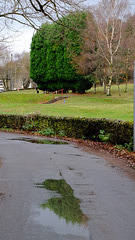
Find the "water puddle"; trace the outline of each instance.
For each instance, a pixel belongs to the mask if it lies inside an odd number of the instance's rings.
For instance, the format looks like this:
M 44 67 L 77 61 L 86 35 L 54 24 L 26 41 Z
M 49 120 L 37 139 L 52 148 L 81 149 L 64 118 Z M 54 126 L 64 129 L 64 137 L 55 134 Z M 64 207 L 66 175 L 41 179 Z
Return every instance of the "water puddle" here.
M 50 140 L 38 139 L 24 138 L 20 138 L 16 139 L 10 139 L 13 140 L 23 141 L 27 142 L 39 144 L 57 144 L 55 145 L 69 144 L 67 142 L 61 141 Z
M 41 205 L 39 210 L 38 213 L 39 213 L 35 218 L 36 221 L 40 224 L 44 225 L 44 226 L 52 228 L 56 233 L 64 235 L 71 235 L 78 236 L 78 240 L 80 236 L 82 240 L 88 240 L 90 236 L 89 232 L 88 223 L 89 218 L 84 214 L 80 208 L 80 200 L 74 196 L 74 194 L 73 190 L 70 186 L 64 179 L 57 180 L 53 179 L 48 179 L 43 182 L 44 183 L 38 183 L 34 185 L 39 188 L 44 188 L 53 192 L 54 192 L 54 197 L 49 199 Z M 55 196 L 57 192 L 58 196 Z
M 49 209 L 45 209 L 44 211 L 40 209 L 39 211 L 38 209 L 38 214 L 39 214 L 35 219 L 35 221 L 44 226 L 50 229 L 52 229 L 52 232 L 54 232 L 60 235 L 68 235 L 68 240 L 70 239 L 70 236 L 71 235 L 75 237 L 75 236 L 78 238 L 71 238 L 72 239 L 77 240 L 81 239 L 82 240 L 86 240 L 90 239 L 89 236 L 89 230 L 87 226 L 83 225 L 75 224 L 70 223 L 72 222 L 66 223 L 65 219 L 59 218 L 54 212 Z

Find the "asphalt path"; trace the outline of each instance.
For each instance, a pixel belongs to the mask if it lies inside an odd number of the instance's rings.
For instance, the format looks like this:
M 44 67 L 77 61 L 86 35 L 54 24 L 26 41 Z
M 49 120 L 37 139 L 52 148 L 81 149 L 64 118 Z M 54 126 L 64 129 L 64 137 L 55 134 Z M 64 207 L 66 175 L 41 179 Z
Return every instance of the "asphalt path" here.
M 135 239 L 135 182 L 134 178 L 127 175 L 125 171 L 117 167 L 111 165 L 104 159 L 96 155 L 84 151 L 74 144 L 44 144 L 35 141 L 44 138 L 33 136 L 29 136 L 18 134 L 1 132 L 0 135 L 0 240 L 90 240 L 131 240 Z M 61 199 L 62 197 L 58 192 L 49 190 L 44 188 L 37 187 L 36 183 L 41 183 L 47 179 L 52 179 L 57 180 L 64 179 L 67 184 L 73 189 L 75 199 L 80 199 L 80 207 L 82 223 L 77 222 L 73 224 L 72 220 L 67 222 L 64 213 L 63 217 L 59 217 L 54 210 L 56 206 L 42 208 L 41 205 L 50 203 L 50 199 Z M 67 214 L 65 215 L 72 215 L 73 210 L 71 206 Z M 27 140 L 34 140 L 30 142 Z

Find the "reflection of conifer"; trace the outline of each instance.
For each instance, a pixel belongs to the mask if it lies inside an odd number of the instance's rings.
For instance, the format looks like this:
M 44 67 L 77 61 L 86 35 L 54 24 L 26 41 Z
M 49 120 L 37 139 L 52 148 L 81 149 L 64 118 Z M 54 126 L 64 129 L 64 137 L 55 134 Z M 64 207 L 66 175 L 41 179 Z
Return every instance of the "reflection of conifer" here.
M 68 185 L 64 179 L 57 180 L 53 179 L 48 179 L 46 180 L 42 183 L 45 188 L 49 190 L 55 191 L 60 194 L 64 197 L 66 195 L 70 196 L 73 195 L 73 191 L 69 184 Z
M 82 213 L 79 203 L 80 203 L 80 200 L 74 197 L 73 189 L 71 188 L 69 184 L 68 185 L 64 179 L 57 180 L 53 179 L 49 179 L 45 181 L 41 184 L 41 185 L 47 189 L 52 191 L 56 191 L 57 193 L 61 194 L 62 197 L 49 199 L 48 202 L 41 205 L 44 208 L 48 208 L 54 212 L 55 214 L 59 216 L 59 218 L 64 218 L 68 224 L 69 221 L 70 222 L 74 223 L 73 224 L 77 223 L 84 224 L 88 221 L 88 217 Z

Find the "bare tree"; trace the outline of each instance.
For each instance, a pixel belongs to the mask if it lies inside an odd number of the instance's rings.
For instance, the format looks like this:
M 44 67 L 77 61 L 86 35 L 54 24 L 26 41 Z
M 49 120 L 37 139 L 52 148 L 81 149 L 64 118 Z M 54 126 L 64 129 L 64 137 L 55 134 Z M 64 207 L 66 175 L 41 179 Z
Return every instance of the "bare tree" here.
M 134 49 L 135 43 L 135 15 L 133 16 L 128 18 L 128 20 L 124 23 L 123 30 L 123 36 L 121 46 L 121 60 L 123 61 L 123 65 L 125 69 L 123 70 L 125 73 L 125 92 L 127 92 L 127 85 L 129 77 L 128 75 L 129 71 L 133 71 L 133 64 L 135 53 L 135 47 Z
M 20 54 L 16 54 L 14 57 L 7 49 L 4 49 L 0 54 L 1 59 L 0 74 L 0 79 L 3 80 L 5 90 L 12 90 L 24 88 L 28 88 L 29 86 L 30 85 L 35 88 L 36 84 L 31 80 L 29 76 L 30 62 L 30 55 L 28 52 L 24 52 Z
M 8 24 L 14 21 L 23 24 L 36 28 L 37 28 L 42 25 L 40 24 L 46 21 L 45 20 L 53 21 L 55 22 L 70 11 L 72 9 L 80 9 L 80 4 L 84 1 L 82 0 L 9 0 L 1 0 L 0 3 L 0 18 L 4 18 L 5 23 Z
M 9 85 L 9 74 L 8 63 L 10 60 L 10 53 L 8 49 L 7 48 L 4 43 L 2 44 L 0 44 L 0 79 L 3 80 L 4 88 L 5 89 L 7 90 Z
M 128 0 L 101 0 L 96 7 L 91 10 L 95 18 L 95 24 L 93 27 L 93 32 L 95 32 L 95 37 L 96 35 L 94 47 L 93 45 L 93 41 L 91 41 L 91 35 L 90 38 L 90 42 L 89 40 L 90 47 L 94 52 L 102 57 L 106 62 L 108 66 L 109 76 L 109 81 L 107 91 L 107 95 L 111 95 L 111 87 L 113 75 L 113 68 L 114 58 L 117 53 L 121 43 L 122 33 L 122 26 L 125 19 L 127 15 L 128 4 Z
M 36 87 L 36 83 L 35 83 L 31 80 L 29 76 L 30 74 L 30 53 L 28 52 L 24 52 L 21 54 L 16 54 L 15 58 L 17 59 L 14 61 L 14 65 L 15 73 L 16 73 L 14 77 L 14 78 L 16 82 L 16 80 L 22 84 L 19 85 L 25 89 L 27 89 L 30 85 L 31 83 L 31 86 L 35 88 Z

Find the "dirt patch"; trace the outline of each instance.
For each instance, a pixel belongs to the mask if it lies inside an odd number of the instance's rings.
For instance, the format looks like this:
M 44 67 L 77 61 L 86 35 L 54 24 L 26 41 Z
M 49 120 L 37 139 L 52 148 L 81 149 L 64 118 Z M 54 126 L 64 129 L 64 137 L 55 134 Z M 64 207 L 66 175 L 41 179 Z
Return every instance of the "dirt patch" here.
M 55 97 L 54 99 L 44 102 L 41 103 L 43 104 L 47 104 L 56 103 L 54 102 L 60 101 L 69 97 Z

